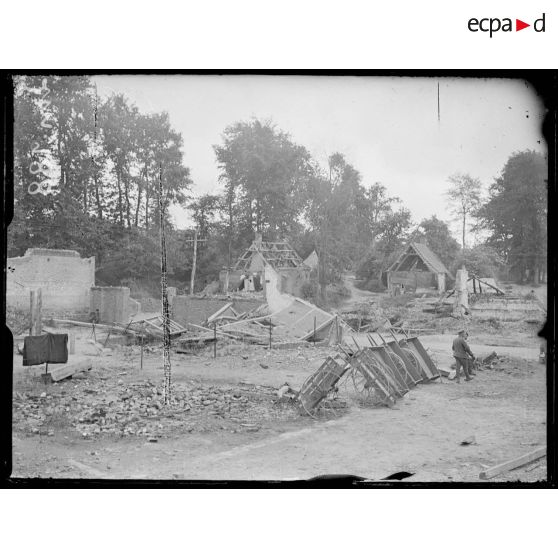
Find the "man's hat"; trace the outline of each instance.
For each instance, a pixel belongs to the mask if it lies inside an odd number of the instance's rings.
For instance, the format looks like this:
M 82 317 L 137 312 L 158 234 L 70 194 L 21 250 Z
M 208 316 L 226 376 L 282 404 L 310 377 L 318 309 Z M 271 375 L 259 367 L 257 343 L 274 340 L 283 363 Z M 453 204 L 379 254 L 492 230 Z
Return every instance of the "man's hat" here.
M 464 330 L 460 330 L 459 332 L 458 330 L 458 335 L 460 335 L 464 333 L 466 333 L 466 331 Z

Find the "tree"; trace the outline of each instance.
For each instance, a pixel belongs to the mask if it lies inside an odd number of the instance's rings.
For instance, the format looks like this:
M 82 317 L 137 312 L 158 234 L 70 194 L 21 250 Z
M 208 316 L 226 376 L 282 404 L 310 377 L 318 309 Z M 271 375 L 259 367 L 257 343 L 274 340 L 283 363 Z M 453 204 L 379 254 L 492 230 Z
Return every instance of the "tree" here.
M 526 151 L 513 153 L 505 164 L 501 174 L 489 188 L 489 200 L 477 211 L 481 226 L 490 232 L 488 243 L 505 259 L 511 270 L 523 281 L 532 281 L 536 283 L 544 277 L 546 267 L 547 241 L 547 216 L 548 190 L 547 181 L 548 175 L 545 157 L 537 151 Z
M 263 122 L 255 119 L 248 122 L 238 122 L 227 128 L 223 134 L 222 145 L 214 146 L 220 173 L 220 180 L 225 186 L 231 237 L 253 237 L 253 231 L 263 232 L 269 239 L 288 235 L 301 212 L 299 196 L 302 185 L 309 177 L 309 155 L 305 148 L 294 143 L 287 134 L 279 130 L 269 121 Z
M 325 301 L 325 292 L 327 284 L 338 279 L 345 268 L 352 267 L 355 256 L 359 251 L 359 230 L 364 222 L 362 217 L 364 193 L 361 183 L 360 173 L 346 161 L 342 153 L 333 153 L 328 159 L 328 166 L 325 171 L 316 164 L 313 168 L 313 176 L 308 182 L 304 192 L 305 200 L 305 216 L 314 234 L 316 251 L 319 259 L 318 274 L 321 299 Z
M 458 242 L 452 236 L 447 224 L 434 215 L 427 219 L 423 219 L 419 225 L 416 233 L 413 237 L 414 240 L 427 244 L 431 249 L 449 269 L 452 265 L 460 250 Z
M 396 207 L 402 203 L 398 197 L 389 197 L 387 188 L 380 183 L 375 183 L 365 190 L 365 199 L 364 203 L 366 219 L 366 226 L 361 228 L 360 233 L 366 238 L 368 245 L 367 251 L 358 263 L 357 276 L 370 279 L 372 275 L 377 277 L 377 281 L 381 284 L 383 272 L 392 262 L 407 239 L 411 225 L 411 214 L 405 207 Z
M 219 211 L 221 207 L 221 198 L 217 195 L 206 194 L 200 196 L 189 203 L 188 208 L 191 212 L 199 234 L 202 237 L 208 235 L 213 224 L 216 215 Z
M 478 277 L 495 277 L 503 262 L 499 255 L 492 247 L 481 244 L 465 250 L 458 254 L 452 266 L 454 274 L 464 264 L 466 269 L 474 274 Z
M 481 201 L 481 183 L 479 179 L 473 178 L 467 174 L 457 173 L 449 177 L 448 181 L 451 185 L 446 192 L 450 207 L 454 215 L 460 218 L 462 222 L 462 249 L 465 250 L 466 244 L 467 219 L 471 217 L 479 208 Z
M 182 137 L 173 130 L 167 114 L 142 115 L 137 108 L 121 95 L 114 95 L 107 99 L 99 99 L 89 79 L 82 76 L 24 76 L 16 79 L 14 110 L 14 218 L 9 229 L 9 255 L 16 256 L 33 247 L 75 249 L 85 256 L 96 256 L 100 280 L 120 282 L 142 277 L 153 269 L 152 250 L 154 245 L 147 231 L 154 215 L 158 218 L 153 184 L 162 164 L 165 189 L 165 205 L 186 203 L 190 184 L 189 169 L 182 164 Z M 32 194 L 37 185 L 51 185 L 51 189 Z M 174 232 L 168 222 L 167 227 L 170 242 Z M 145 217 L 142 224 L 141 209 L 145 204 Z

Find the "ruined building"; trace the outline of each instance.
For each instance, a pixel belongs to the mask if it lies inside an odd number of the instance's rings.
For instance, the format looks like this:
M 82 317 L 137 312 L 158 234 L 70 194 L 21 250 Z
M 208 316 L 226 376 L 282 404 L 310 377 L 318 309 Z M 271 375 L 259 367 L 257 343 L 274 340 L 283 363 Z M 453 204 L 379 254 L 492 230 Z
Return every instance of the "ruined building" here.
M 93 312 L 97 312 L 100 321 L 106 323 L 127 321 L 129 317 L 140 310 L 139 303 L 130 298 L 130 290 L 126 287 L 103 287 L 95 286 L 95 257 L 81 258 L 77 251 L 57 249 L 31 248 L 26 251 L 24 256 L 7 259 L 7 283 L 6 302 L 8 306 L 27 311 L 30 306 L 30 292 L 37 289 L 41 289 L 42 311 L 48 316 L 70 316 L 85 319 Z
M 239 259 L 231 270 L 223 270 L 220 274 L 220 287 L 223 292 L 242 290 L 265 292 L 271 288 L 280 292 L 300 297 L 302 285 L 310 278 L 310 269 L 291 246 L 286 241 L 268 242 L 263 242 L 261 233 L 256 233 L 256 238 L 248 249 Z
M 427 245 L 416 242 L 410 242 L 387 271 L 388 290 L 394 294 L 398 291 L 436 290 L 440 293 L 446 291 L 449 281 L 455 279 L 437 255 L 433 253 Z
M 7 287 L 6 300 L 7 304 L 14 307 L 28 309 L 30 302 L 30 291 L 41 287 L 43 309 L 50 312 L 64 311 L 77 313 L 82 312 L 89 312 L 91 287 L 95 285 L 95 258 L 81 258 L 79 253 L 73 250 L 61 250 L 38 248 L 27 249 L 24 256 L 7 259 Z

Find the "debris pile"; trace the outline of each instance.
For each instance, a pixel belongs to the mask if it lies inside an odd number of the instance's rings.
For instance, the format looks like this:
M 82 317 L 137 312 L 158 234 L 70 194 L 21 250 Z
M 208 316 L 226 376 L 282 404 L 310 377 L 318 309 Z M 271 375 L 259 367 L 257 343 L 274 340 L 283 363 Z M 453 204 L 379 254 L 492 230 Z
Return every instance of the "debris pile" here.
M 74 429 L 85 438 L 103 435 L 127 437 L 132 436 L 158 438 L 188 432 L 203 432 L 222 429 L 237 432 L 259 430 L 263 421 L 284 421 L 296 418 L 298 412 L 293 407 L 278 405 L 276 388 L 251 384 L 241 384 L 237 386 L 209 386 L 194 382 L 174 385 L 171 406 L 164 406 L 162 387 L 148 380 L 125 384 L 121 379 L 116 382 L 100 382 L 69 380 L 63 385 L 49 386 L 48 390 L 38 394 L 16 392 L 14 398 L 14 427 L 35 434 L 50 434 L 54 429 L 65 428 Z
M 307 341 L 326 341 L 333 344 L 338 343 L 345 332 L 353 331 L 339 316 L 325 311 L 307 301 L 294 297 L 290 297 L 288 306 L 270 313 L 268 305 L 264 304 L 248 312 L 238 312 L 234 306 L 234 302 L 228 302 L 201 324 L 187 323 L 182 330 L 177 323 L 170 324 L 177 327 L 170 333 L 178 339 L 181 349 L 187 351 L 195 344 L 206 344 L 222 339 L 269 346 L 280 346 Z
M 386 405 L 391 407 L 402 397 L 420 382 L 431 381 L 440 377 L 440 373 L 419 339 L 415 337 L 386 342 L 379 333 L 380 341 L 369 335 L 367 336 L 368 346 L 362 347 L 354 340 L 355 348 L 346 343 L 339 346 L 339 352 L 334 357 L 328 356 L 319 369 L 306 379 L 297 398 L 302 410 L 316 418 L 318 411 L 333 407 L 331 402 L 337 400 L 338 384 L 343 377 L 350 378 L 356 391 L 373 405 Z
M 360 304 L 358 307 L 348 309 L 341 314 L 344 321 L 356 332 L 374 332 L 383 327 L 389 322 L 388 317 L 383 308 L 373 301 Z
M 15 307 L 7 306 L 6 311 L 6 324 L 10 329 L 14 336 L 18 336 L 29 331 L 31 320 L 30 312 Z

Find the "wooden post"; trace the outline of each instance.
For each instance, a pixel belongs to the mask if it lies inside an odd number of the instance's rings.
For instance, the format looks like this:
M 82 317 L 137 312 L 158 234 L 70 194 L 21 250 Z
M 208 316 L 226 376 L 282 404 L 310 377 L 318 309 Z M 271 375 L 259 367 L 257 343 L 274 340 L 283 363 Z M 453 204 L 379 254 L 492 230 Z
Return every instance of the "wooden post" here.
M 39 288 L 30 291 L 30 335 L 41 335 L 42 331 L 42 290 Z
M 316 339 L 316 316 L 314 316 L 314 320 L 313 335 L 313 344 L 315 347 Z
M 213 325 L 214 333 L 214 358 L 216 358 L 217 339 L 216 331 L 216 323 L 215 321 Z
M 336 343 L 338 344 L 340 343 L 339 336 L 339 327 L 338 320 L 338 316 L 336 313 L 335 318 L 335 327 Z
M 269 326 L 269 348 L 271 351 L 272 345 L 272 324 L 270 319 Z
M 140 341 L 141 346 L 140 355 L 140 370 L 143 369 L 143 364 L 144 344 L 144 340 L 145 322 L 142 327 Z
M 69 339 L 69 354 L 75 354 L 75 332 L 71 331 L 70 331 L 68 335 Z
M 194 232 L 193 251 L 193 259 L 191 276 L 190 287 L 190 294 L 193 295 L 194 293 L 194 286 L 196 269 L 197 251 L 198 231 L 196 228 Z

